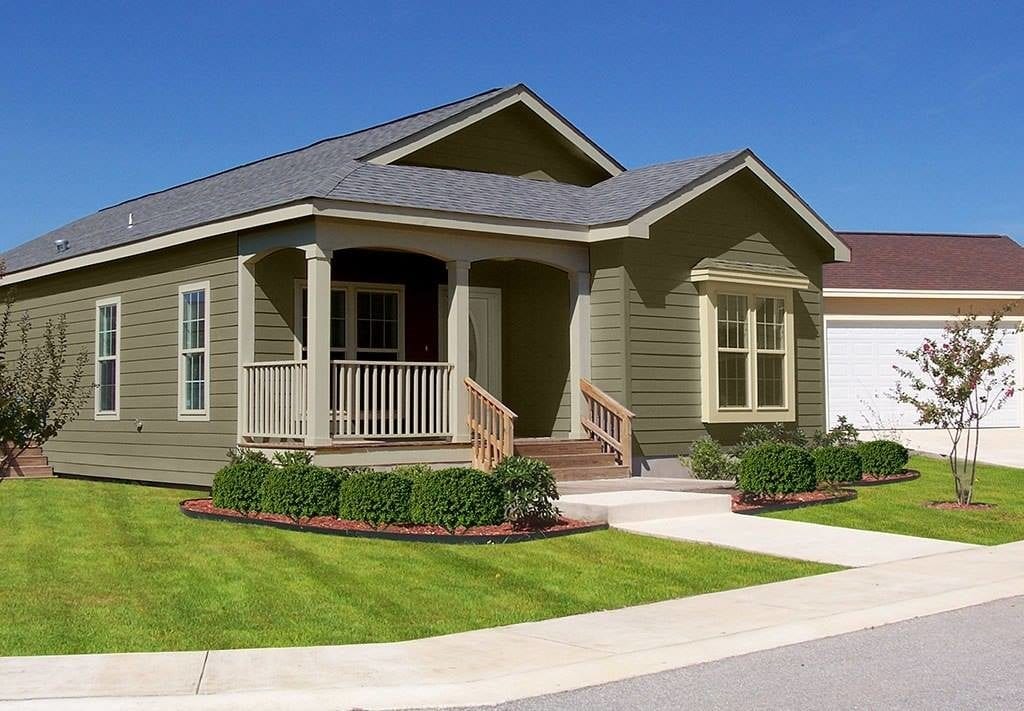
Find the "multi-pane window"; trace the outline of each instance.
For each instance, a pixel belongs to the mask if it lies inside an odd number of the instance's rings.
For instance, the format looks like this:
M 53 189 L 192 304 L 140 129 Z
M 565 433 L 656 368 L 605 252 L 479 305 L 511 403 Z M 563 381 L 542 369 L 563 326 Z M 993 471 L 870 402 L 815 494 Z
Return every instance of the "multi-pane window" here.
M 740 295 L 724 294 L 719 298 L 717 327 L 718 333 L 718 382 L 720 407 L 747 407 L 748 342 L 747 333 L 748 316 L 747 297 Z
M 120 316 L 121 303 L 119 297 L 97 301 L 96 308 L 96 392 L 95 413 L 98 418 L 117 418 L 119 411 L 119 400 Z
M 209 285 L 204 284 L 181 287 L 179 294 L 180 337 L 180 393 L 179 414 L 184 417 L 206 415 L 208 411 L 209 389 Z
M 784 364 L 786 352 L 785 337 L 785 304 L 783 298 L 773 297 L 757 297 L 756 318 L 756 344 L 757 404 L 764 407 L 783 407 L 785 403 L 785 389 Z
M 355 359 L 362 360 L 395 361 L 401 358 L 402 343 L 401 332 L 402 292 L 400 288 L 354 284 L 336 284 L 331 289 L 331 310 L 329 323 L 331 360 Z M 303 286 L 300 291 L 299 306 L 298 351 L 301 359 L 308 359 L 308 290 Z

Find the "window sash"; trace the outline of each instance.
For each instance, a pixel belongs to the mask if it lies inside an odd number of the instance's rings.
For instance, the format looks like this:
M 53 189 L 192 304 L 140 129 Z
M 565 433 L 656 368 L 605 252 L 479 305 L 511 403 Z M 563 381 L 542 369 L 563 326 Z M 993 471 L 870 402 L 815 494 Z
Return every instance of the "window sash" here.
M 401 360 L 403 348 L 404 314 L 404 291 L 400 285 L 375 285 L 355 283 L 340 284 L 336 283 L 331 286 L 331 335 L 330 352 L 332 361 L 349 359 L 390 361 Z M 297 358 L 308 359 L 308 287 L 302 282 L 298 292 Z
M 95 363 L 95 381 L 97 385 L 95 396 L 95 414 L 99 416 L 116 417 L 119 409 L 119 344 L 121 307 L 120 298 L 98 301 L 96 307 L 96 340 Z
M 209 352 L 210 312 L 209 284 L 182 286 L 179 291 L 179 415 L 188 417 L 205 416 L 209 413 Z
M 714 355 L 717 371 L 714 384 L 717 408 L 722 411 L 738 410 L 755 412 L 788 409 L 789 367 L 788 311 L 786 298 L 755 293 L 739 294 L 723 291 L 714 295 L 715 351 Z

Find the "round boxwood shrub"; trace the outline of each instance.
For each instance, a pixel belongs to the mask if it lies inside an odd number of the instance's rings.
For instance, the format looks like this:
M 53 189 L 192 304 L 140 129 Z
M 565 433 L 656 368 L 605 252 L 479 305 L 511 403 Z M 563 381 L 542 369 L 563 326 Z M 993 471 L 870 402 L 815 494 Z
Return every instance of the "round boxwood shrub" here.
M 746 494 L 770 496 L 815 490 L 817 483 L 814 460 L 805 449 L 793 444 L 766 443 L 749 448 L 741 458 L 738 488 Z
M 680 457 L 681 463 L 690 470 L 695 479 L 724 480 L 737 478 L 739 459 L 725 452 L 719 442 L 709 436 L 698 440 L 692 444 L 689 456 Z
M 856 450 L 848 447 L 832 446 L 823 446 L 814 450 L 812 454 L 814 461 L 817 481 L 821 484 L 834 485 L 860 481 L 862 477 L 862 465 L 860 456 Z
M 338 516 L 343 519 L 362 521 L 374 526 L 396 523 L 406 523 L 410 521 L 410 506 L 413 484 L 413 479 L 400 473 L 383 471 L 366 471 L 350 475 L 340 486 Z
M 554 475 L 548 465 L 540 460 L 518 456 L 513 456 L 505 459 L 494 469 L 493 476 L 503 494 L 505 519 L 514 524 L 543 523 L 557 519 L 558 511 L 553 502 L 559 498 Z
M 864 472 L 878 476 L 888 476 L 901 473 L 905 468 L 909 460 L 909 452 L 902 444 L 888 440 L 876 440 L 860 443 L 857 449 L 861 458 Z
M 264 482 L 260 508 L 262 512 L 286 515 L 296 520 L 303 517 L 324 516 L 333 516 L 337 514 L 340 478 L 337 472 L 330 469 L 307 464 L 294 464 L 283 467 L 272 468 L 268 473 Z
M 215 474 L 212 489 L 212 500 L 215 507 L 240 511 L 244 513 L 259 510 L 263 487 L 268 473 L 273 470 L 273 466 L 262 452 L 244 451 L 232 453 L 231 462 Z
M 436 471 L 416 478 L 413 487 L 411 503 L 411 517 L 414 524 L 438 525 L 453 533 L 458 528 L 501 523 L 504 519 L 504 496 L 494 477 L 476 469 L 455 467 Z

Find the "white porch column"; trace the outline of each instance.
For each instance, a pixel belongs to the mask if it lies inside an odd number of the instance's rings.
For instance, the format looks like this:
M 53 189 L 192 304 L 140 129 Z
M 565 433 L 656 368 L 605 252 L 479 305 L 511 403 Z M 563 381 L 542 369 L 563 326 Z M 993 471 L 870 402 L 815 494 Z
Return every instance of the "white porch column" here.
M 305 443 L 310 446 L 322 446 L 330 443 L 330 306 L 331 268 L 330 257 L 318 244 L 305 247 L 307 272 L 308 325 L 307 330 L 307 424 Z
M 581 421 L 583 414 L 583 400 L 580 388 L 580 379 L 591 379 L 591 309 L 590 300 L 591 276 L 589 272 L 581 271 L 569 274 L 570 288 L 570 375 L 570 433 L 572 438 L 581 438 L 585 436 Z
M 249 262 L 250 257 L 242 255 L 238 259 L 237 292 L 238 323 L 237 328 L 237 352 L 238 370 L 237 391 L 238 403 L 237 407 L 238 441 L 243 441 L 246 420 L 250 406 L 247 376 L 243 366 L 255 361 L 255 265 Z
M 469 374 L 469 279 L 470 262 L 466 261 L 452 261 L 447 263 L 448 286 L 447 358 L 453 365 L 451 387 L 451 409 L 453 441 L 460 442 L 469 442 L 469 429 L 468 425 L 469 397 L 463 382 Z

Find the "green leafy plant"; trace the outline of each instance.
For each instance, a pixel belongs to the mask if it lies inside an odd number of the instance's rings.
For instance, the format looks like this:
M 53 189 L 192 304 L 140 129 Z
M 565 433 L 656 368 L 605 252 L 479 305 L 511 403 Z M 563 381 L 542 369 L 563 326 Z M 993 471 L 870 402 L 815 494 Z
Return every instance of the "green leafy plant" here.
M 822 447 L 855 447 L 859 440 L 859 430 L 844 416 L 839 416 L 836 426 L 827 430 L 817 430 L 810 438 L 809 445 L 814 449 Z
M 848 483 L 860 481 L 863 473 L 861 458 L 855 447 L 833 446 L 820 447 L 812 451 L 812 456 L 814 461 L 816 477 L 819 484 L 832 488 Z
M 972 312 L 947 323 L 939 340 L 927 339 L 916 349 L 897 352 L 910 362 L 906 366 L 894 365 L 900 379 L 890 396 L 899 402 L 911 406 L 917 411 L 919 424 L 942 428 L 950 435 L 951 445 L 948 461 L 954 481 L 957 503 L 965 506 L 972 503 L 982 419 L 1003 406 L 1013 396 L 1016 383 L 1012 367 L 1013 356 L 1001 349 L 1007 330 L 1000 325 L 1012 305 L 1008 304 L 985 321 Z M 872 471 L 866 460 L 865 469 Z
M 741 460 L 738 487 L 744 494 L 768 497 L 815 490 L 817 483 L 814 460 L 806 450 L 796 445 L 770 442 L 749 448 L 744 454 Z
M 734 449 L 734 454 L 741 459 L 749 449 L 766 443 L 791 444 L 800 447 L 807 447 L 808 439 L 802 430 L 789 427 L 782 423 L 759 424 L 748 425 L 742 432 L 737 445 Z
M 382 525 L 397 523 L 406 523 L 411 520 L 410 507 L 413 485 L 413 479 L 400 473 L 384 471 L 365 471 L 350 475 L 340 484 L 338 516 L 343 519 L 363 521 L 375 527 Z
M 391 470 L 393 473 L 401 475 L 413 480 L 421 476 L 432 474 L 435 470 L 431 466 L 421 463 L 416 464 L 409 464 L 396 466 Z
M 274 470 L 273 464 L 260 452 L 254 450 L 232 449 L 229 453 L 229 463 L 215 474 L 212 489 L 212 500 L 215 507 L 237 510 L 246 513 L 259 510 L 265 481 L 268 473 Z
M 857 449 L 861 459 L 864 472 L 878 476 L 889 476 L 903 472 L 909 460 L 909 452 L 901 443 L 885 440 L 875 440 L 861 443 Z
M 739 471 L 739 459 L 725 452 L 719 442 L 710 437 L 705 437 L 693 443 L 688 456 L 681 456 L 680 461 L 697 479 L 720 480 L 735 479 Z
M 294 464 L 283 467 L 271 467 L 266 476 L 260 503 L 260 511 L 285 515 L 295 520 L 305 517 L 324 516 L 336 516 L 338 511 L 338 495 L 340 483 L 337 473 L 329 469 L 308 464 Z
M 411 516 L 414 523 L 441 526 L 452 533 L 459 528 L 502 523 L 504 516 L 504 496 L 494 477 L 476 469 L 455 467 L 441 470 L 417 478 L 414 483 L 411 504 Z
M 303 466 L 312 464 L 313 456 L 310 452 L 302 450 L 287 450 L 276 452 L 273 457 L 274 463 L 281 467 L 298 466 Z
M 554 502 L 559 496 L 554 475 L 548 465 L 540 460 L 518 456 L 505 458 L 494 470 L 493 475 L 504 496 L 504 512 L 506 520 L 518 526 L 534 523 L 546 523 L 555 520 L 559 514 Z

